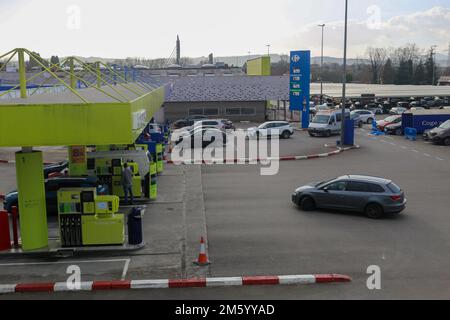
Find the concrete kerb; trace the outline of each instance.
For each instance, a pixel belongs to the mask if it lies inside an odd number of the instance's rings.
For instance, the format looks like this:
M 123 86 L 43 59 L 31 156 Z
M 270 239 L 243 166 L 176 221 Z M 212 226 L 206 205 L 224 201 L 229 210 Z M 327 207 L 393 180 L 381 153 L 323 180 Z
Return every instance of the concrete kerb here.
M 189 288 L 224 287 L 253 286 L 303 285 L 341 283 L 349 283 L 353 280 L 348 276 L 339 274 L 313 274 L 311 275 L 264 276 L 248 277 L 235 277 L 201 278 L 179 279 L 139 280 L 109 281 L 95 281 L 83 282 L 78 285 L 70 286 L 64 282 L 34 283 L 28 283 L 0 285 L 0 294 L 29 293 L 77 292 L 88 291 L 127 290 L 158 289 Z
M 184 161 L 180 163 L 170 160 L 166 161 L 167 164 L 197 165 L 208 164 L 228 164 L 232 163 L 237 164 L 242 164 L 255 162 L 260 163 L 260 162 L 277 161 L 291 161 L 306 160 L 329 157 L 340 154 L 340 153 L 354 149 L 359 149 L 361 146 L 355 145 L 356 146 L 343 147 L 345 148 L 338 147 L 337 150 L 330 152 L 318 154 L 302 156 L 285 156 L 277 158 L 257 159 L 232 159 L 218 160 L 208 161 L 202 160 L 194 161 L 196 160 L 188 161 Z M 329 147 L 326 144 L 325 147 Z

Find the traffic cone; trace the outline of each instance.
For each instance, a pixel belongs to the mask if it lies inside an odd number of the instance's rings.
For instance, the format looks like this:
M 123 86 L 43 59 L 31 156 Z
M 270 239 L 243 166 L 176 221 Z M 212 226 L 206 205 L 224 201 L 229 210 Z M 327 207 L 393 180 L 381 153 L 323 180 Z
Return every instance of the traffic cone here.
M 194 264 L 198 266 L 207 266 L 211 264 L 209 260 L 208 259 L 206 252 L 206 248 L 204 239 L 202 236 L 201 240 L 200 251 L 198 259 L 198 261 L 195 261 Z

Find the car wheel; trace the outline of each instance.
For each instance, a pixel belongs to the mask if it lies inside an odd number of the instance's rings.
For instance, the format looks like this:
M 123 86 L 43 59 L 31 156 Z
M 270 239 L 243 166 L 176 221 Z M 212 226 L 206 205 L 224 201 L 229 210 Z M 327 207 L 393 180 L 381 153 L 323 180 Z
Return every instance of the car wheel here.
M 302 198 L 301 197 L 299 204 L 300 202 L 300 208 L 304 211 L 311 211 L 315 210 L 316 206 L 314 201 L 311 197 L 307 196 Z
M 363 127 L 363 123 L 361 120 L 358 124 L 358 127 L 361 128 Z
M 331 130 L 327 130 L 325 135 L 327 136 L 325 137 L 331 137 Z
M 372 118 L 368 118 L 367 120 L 367 124 L 372 124 L 373 120 Z
M 395 133 L 397 136 L 401 136 L 402 134 L 402 129 L 397 129 L 395 132 Z
M 289 139 L 291 135 L 289 131 L 284 131 L 281 137 L 284 139 Z
M 446 138 L 444 141 L 444 145 L 449 146 L 450 146 L 450 138 Z
M 381 206 L 377 204 L 370 204 L 366 206 L 365 211 L 366 216 L 371 219 L 380 219 L 383 215 L 383 210 Z

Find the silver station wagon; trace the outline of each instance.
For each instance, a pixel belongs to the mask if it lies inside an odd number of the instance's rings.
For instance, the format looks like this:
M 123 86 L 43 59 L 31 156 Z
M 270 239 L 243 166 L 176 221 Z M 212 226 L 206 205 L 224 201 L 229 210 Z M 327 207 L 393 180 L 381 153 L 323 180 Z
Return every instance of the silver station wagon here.
M 381 178 L 359 175 L 347 175 L 332 180 L 300 187 L 296 189 L 292 196 L 292 201 L 304 211 L 312 211 L 316 209 L 326 209 L 361 212 L 371 219 L 377 219 L 382 218 L 385 213 L 401 213 L 406 207 L 407 202 L 403 190 L 390 180 Z

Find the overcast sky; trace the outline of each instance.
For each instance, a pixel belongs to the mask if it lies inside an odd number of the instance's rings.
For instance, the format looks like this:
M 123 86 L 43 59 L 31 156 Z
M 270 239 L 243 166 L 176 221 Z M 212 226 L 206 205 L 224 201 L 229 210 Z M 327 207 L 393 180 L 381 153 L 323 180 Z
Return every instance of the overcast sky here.
M 153 58 L 169 56 L 175 45 L 176 35 L 179 34 L 182 42 L 182 56 L 198 57 L 208 55 L 211 51 L 217 56 L 256 54 L 268 52 L 266 45 L 271 44 L 271 53 L 287 53 L 291 50 L 310 49 L 313 55 L 320 55 L 320 29 L 316 24 L 323 23 L 327 24 L 325 36 L 325 55 L 341 57 L 343 53 L 343 36 L 344 0 L 160 0 L 8 0 L 0 0 L 0 54 L 16 47 L 23 47 L 39 52 L 45 57 L 53 55 L 65 56 L 69 55 L 98 56 L 109 58 L 124 58 L 130 56 L 137 56 Z M 362 57 L 368 46 L 396 46 L 414 42 L 425 49 L 435 44 L 439 45 L 438 52 L 446 53 L 450 39 L 450 0 L 349 0 L 350 7 L 349 48 L 350 57 Z

